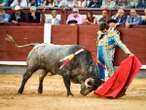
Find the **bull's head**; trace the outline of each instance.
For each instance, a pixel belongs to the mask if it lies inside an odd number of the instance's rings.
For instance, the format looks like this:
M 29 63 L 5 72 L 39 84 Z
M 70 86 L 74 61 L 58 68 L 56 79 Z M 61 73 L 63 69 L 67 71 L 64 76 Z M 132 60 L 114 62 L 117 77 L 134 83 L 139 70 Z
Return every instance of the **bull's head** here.
M 88 94 L 94 90 L 96 90 L 98 86 L 102 84 L 103 82 L 99 79 L 100 80 L 96 79 L 95 79 L 91 77 L 87 78 L 84 82 L 81 83 L 81 89 L 80 93 L 84 96 L 88 95 Z M 97 82 L 97 80 L 98 80 L 98 81 Z
M 90 64 L 88 71 L 88 72 L 90 76 L 91 77 L 89 77 L 84 80 L 85 81 L 81 83 L 81 89 L 80 93 L 85 96 L 87 95 L 94 90 L 96 90 L 98 86 L 100 86 L 103 82 L 100 78 L 98 73 L 97 66 L 95 63 L 91 63 L 93 64 Z

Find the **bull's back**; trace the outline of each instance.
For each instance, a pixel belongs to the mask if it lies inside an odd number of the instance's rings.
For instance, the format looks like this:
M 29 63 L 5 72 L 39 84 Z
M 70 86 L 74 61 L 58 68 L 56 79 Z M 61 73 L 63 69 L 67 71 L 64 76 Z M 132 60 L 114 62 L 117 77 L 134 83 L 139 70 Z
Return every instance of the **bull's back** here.
M 46 56 L 47 59 L 48 55 L 50 59 L 51 58 L 55 60 L 54 58 L 56 58 L 57 61 L 58 57 L 60 60 L 60 58 L 64 58 L 66 56 L 75 52 L 79 49 L 80 49 L 80 46 L 78 45 L 61 45 L 47 44 L 43 44 L 37 47 L 38 49 L 37 53 L 39 54 L 39 57 Z
M 74 53 L 75 52 L 81 48 L 79 45 L 58 45 L 50 44 L 46 44 L 42 43 L 44 44 L 39 44 L 34 47 L 30 52 L 28 56 L 27 61 L 28 65 L 32 66 L 35 65 L 35 66 L 37 65 L 43 68 L 47 68 L 45 69 L 50 70 L 55 71 L 56 69 L 56 65 L 58 64 L 59 60 L 70 54 Z

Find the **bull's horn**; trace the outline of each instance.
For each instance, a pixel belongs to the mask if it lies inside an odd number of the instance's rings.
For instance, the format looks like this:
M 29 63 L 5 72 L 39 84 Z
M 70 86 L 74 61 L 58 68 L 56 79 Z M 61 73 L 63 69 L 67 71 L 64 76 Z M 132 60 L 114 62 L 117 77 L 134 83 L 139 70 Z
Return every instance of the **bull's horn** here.
M 92 86 L 88 83 L 91 82 L 91 85 L 94 81 L 94 79 L 90 77 L 91 78 L 86 79 L 85 81 L 85 85 L 86 87 L 90 87 Z

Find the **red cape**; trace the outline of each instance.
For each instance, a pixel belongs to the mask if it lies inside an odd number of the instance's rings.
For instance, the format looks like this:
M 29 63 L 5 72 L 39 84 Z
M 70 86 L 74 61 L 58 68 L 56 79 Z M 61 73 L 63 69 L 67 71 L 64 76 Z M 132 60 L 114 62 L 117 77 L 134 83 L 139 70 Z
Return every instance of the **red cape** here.
M 102 97 L 109 98 L 117 98 L 123 95 L 123 92 L 124 94 L 126 90 L 129 85 L 137 74 L 141 66 L 141 63 L 136 56 L 131 56 L 127 58 L 120 63 L 120 65 L 114 74 L 104 83 L 96 89 L 95 94 Z

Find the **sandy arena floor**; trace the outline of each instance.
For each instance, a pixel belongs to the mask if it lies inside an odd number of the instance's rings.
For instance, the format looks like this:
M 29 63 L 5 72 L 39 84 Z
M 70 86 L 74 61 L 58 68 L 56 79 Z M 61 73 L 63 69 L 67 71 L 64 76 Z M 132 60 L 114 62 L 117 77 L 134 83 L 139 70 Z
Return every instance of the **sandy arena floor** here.
M 92 93 L 85 97 L 80 95 L 79 92 L 80 86 L 78 85 L 72 84 L 72 92 L 74 93 L 74 97 L 67 97 L 66 94 L 66 90 L 63 83 L 62 78 L 59 76 L 47 76 L 44 81 L 44 91 L 42 95 L 38 94 L 37 93 L 39 75 L 33 75 L 26 85 L 23 95 L 18 95 L 17 92 L 21 79 L 21 75 L 17 74 L 7 74 L 9 75 L 0 74 L 0 110 L 146 110 L 146 79 L 135 79 L 130 86 L 127 91 L 125 96 L 118 99 L 108 99 L 100 98 L 96 96 Z

